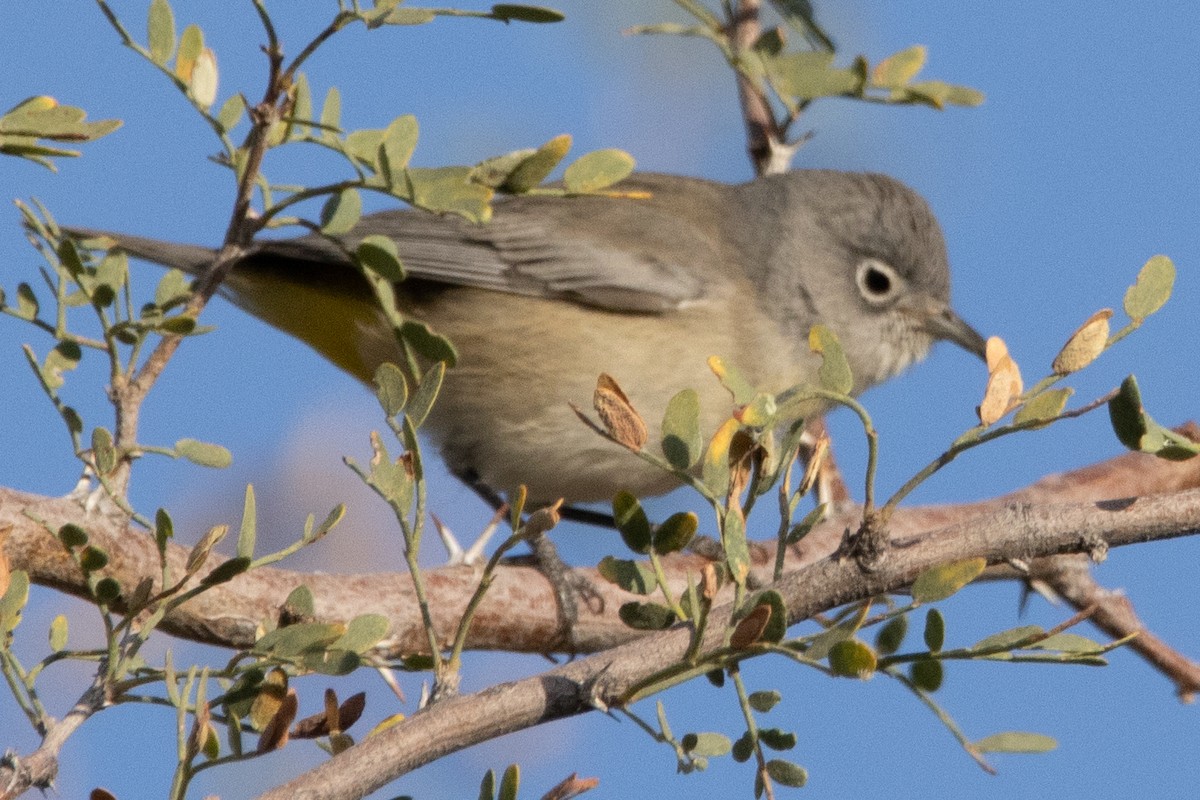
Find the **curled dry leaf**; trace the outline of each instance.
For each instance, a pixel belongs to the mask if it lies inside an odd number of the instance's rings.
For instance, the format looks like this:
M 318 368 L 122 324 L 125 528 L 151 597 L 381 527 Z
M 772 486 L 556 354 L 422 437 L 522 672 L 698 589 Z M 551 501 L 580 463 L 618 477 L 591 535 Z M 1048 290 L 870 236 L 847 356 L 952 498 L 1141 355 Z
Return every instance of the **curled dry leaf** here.
M 807 495 L 815 484 L 822 471 L 829 453 L 831 441 L 827 432 L 822 430 L 811 450 L 811 454 L 805 464 L 805 468 L 800 482 L 796 492 L 802 496 Z
M 1069 339 L 1053 362 L 1052 369 L 1055 374 L 1064 375 L 1078 371 L 1089 364 L 1102 353 L 1109 339 L 1109 320 L 1113 314 L 1112 309 L 1102 309 L 1091 316 Z
M 739 650 L 746 649 L 761 639 L 771 617 L 772 610 L 770 605 L 764 603 L 757 606 L 738 623 L 730 639 L 730 646 L 734 649 Z
M 981 421 L 986 427 L 994 424 L 1016 405 L 1023 391 L 1023 383 L 1018 366 L 1008 353 L 1006 345 L 999 337 L 990 337 L 987 343 L 987 360 L 989 368 L 989 377 L 983 400 L 977 411 Z
M 577 773 L 573 773 L 553 788 L 543 796 L 543 800 L 570 800 L 598 786 L 599 782 L 598 778 L 579 778 Z
M 701 592 L 702 596 L 709 600 L 715 599 L 719 590 L 719 586 L 717 574 L 715 566 L 711 562 L 705 564 L 702 570 L 702 574 Z
M 616 441 L 634 452 L 640 451 L 649 437 L 645 423 L 615 380 L 605 372 L 598 377 L 593 399 L 595 409 L 610 436 Z
M 287 743 L 289 736 L 289 730 L 298 710 L 298 699 L 295 689 L 289 688 L 285 697 L 276 713 L 262 730 L 256 750 L 260 754 L 280 749 Z

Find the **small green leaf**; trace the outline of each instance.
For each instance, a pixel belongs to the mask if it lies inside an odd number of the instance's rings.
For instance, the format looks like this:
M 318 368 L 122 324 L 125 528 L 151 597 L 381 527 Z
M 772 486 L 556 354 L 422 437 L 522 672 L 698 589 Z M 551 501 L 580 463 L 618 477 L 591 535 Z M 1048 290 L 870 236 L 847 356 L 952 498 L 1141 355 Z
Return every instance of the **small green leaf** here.
M 1018 410 L 1013 420 L 1014 424 L 1019 425 L 1034 423 L 1044 423 L 1037 425 L 1033 429 L 1043 427 L 1060 414 L 1069 398 L 1073 395 L 1074 391 L 1071 387 L 1062 387 L 1042 392 L 1026 403 Z
M 664 630 L 675 623 L 676 617 L 673 611 L 665 606 L 653 603 L 628 602 L 622 605 L 618 610 L 619 618 L 628 626 L 637 630 Z
M 1123 306 L 1126 314 L 1137 324 L 1160 309 L 1170 297 L 1175 279 L 1175 268 L 1168 256 L 1156 255 L 1149 259 L 1140 271 L 1134 285 L 1129 288 L 1125 294 Z
M 225 583 L 229 581 L 248 570 L 252 562 L 249 557 L 239 556 L 222 562 L 203 577 L 200 583 L 204 586 L 213 586 Z
M 85 546 L 89 539 L 88 534 L 80 527 L 73 523 L 68 523 L 60 527 L 57 533 L 57 537 L 64 547 L 70 550 Z
M 104 568 L 109 562 L 109 557 L 103 549 L 89 545 L 83 548 L 79 554 L 79 560 L 80 568 L 86 573 L 93 572 Z
M 169 514 L 165 509 L 160 508 L 156 510 L 155 521 L 155 538 L 157 547 L 161 556 L 165 555 L 167 544 L 174 535 L 173 522 Z
M 933 567 L 920 574 L 914 582 L 911 591 L 914 601 L 921 603 L 935 602 L 950 597 L 981 574 L 988 564 L 984 558 L 974 558 Z
M 403 115 L 393 120 L 384 131 L 381 147 L 387 169 L 386 176 L 390 183 L 396 183 L 397 173 L 407 167 L 417 144 L 419 131 L 416 117 L 412 115 Z
M 764 64 L 772 85 L 785 97 L 794 101 L 803 101 L 828 96 L 861 94 L 865 81 L 865 70 L 832 67 L 833 53 L 825 51 L 800 51 L 785 53 L 779 56 L 764 58 Z
M 323 537 L 333 529 L 342 519 L 346 512 L 346 506 L 340 503 L 333 508 L 322 522 L 314 529 L 306 526 L 306 530 L 303 539 L 306 544 L 310 544 L 318 540 Z
M 744 763 L 754 756 L 755 748 L 755 743 L 753 738 L 747 730 L 734 743 L 732 749 L 732 755 L 735 761 L 739 763 Z M 718 673 L 723 676 L 724 673 Z
M 501 188 L 505 192 L 516 193 L 526 192 L 541 183 L 555 168 L 570 149 L 572 140 L 570 136 L 565 134 L 556 137 L 545 143 L 511 172 Z
M 230 131 L 238 125 L 246 109 L 245 100 L 241 94 L 233 94 L 224 102 L 217 115 L 217 121 L 222 130 L 226 132 Z
M 722 385 L 732 396 L 734 403 L 738 405 L 744 405 L 751 402 L 756 393 L 755 389 L 735 367 L 719 356 L 713 355 L 708 358 L 707 364 Z
M 853 390 L 853 378 L 848 361 L 835 334 L 825 325 L 816 325 L 810 330 L 809 339 L 810 350 L 822 356 L 822 362 L 818 374 L 821 387 L 839 394 L 847 395 Z
M 256 525 L 257 521 L 256 498 L 252 484 L 247 484 L 244 499 L 243 515 L 237 543 L 236 556 L 252 559 L 254 554 L 256 538 Z
M 414 428 L 418 428 L 423 424 L 432 408 L 443 383 L 446 369 L 446 362 L 439 361 L 429 368 L 421 378 L 406 407 L 406 415 L 411 422 Z
M 682 738 L 680 743 L 684 751 L 692 756 L 709 758 L 723 756 L 730 752 L 733 743 L 727 737 L 718 733 L 689 733 Z
M 1030 645 L 1031 649 L 1038 649 L 1056 651 L 1067 653 L 1096 653 L 1104 649 L 1098 642 L 1078 634 L 1065 632 L 1054 635 Z
M 643 555 L 649 553 L 652 540 L 652 534 L 649 521 L 638 499 L 628 491 L 620 491 L 613 498 L 612 505 L 614 521 L 625 544 L 631 551 Z
M 28 573 L 23 570 L 14 570 L 9 577 L 9 582 L 5 592 L 0 597 L 0 637 L 6 638 L 20 624 L 22 612 L 28 601 L 29 589 L 29 580 Z
M 657 527 L 653 533 L 653 548 L 657 554 L 667 554 L 680 551 L 687 547 L 697 532 L 699 523 L 698 516 L 692 512 L 679 512 L 671 516 Z
M 340 117 L 341 113 L 340 92 L 336 87 L 330 87 L 326 95 L 319 122 L 324 130 L 322 136 L 333 138 L 332 131 L 340 130 Z
M 777 728 L 761 728 L 759 731 L 759 739 L 761 743 L 774 750 L 779 751 L 784 751 L 792 749 L 797 745 L 797 738 L 795 733 Z
M 871 647 L 856 639 L 846 639 L 835 643 L 829 652 L 828 659 L 831 669 L 835 675 L 865 679 L 872 677 L 877 665 L 877 656 Z
M 200 466 L 221 469 L 226 468 L 232 464 L 232 455 L 228 449 L 219 445 L 202 442 L 188 438 L 178 440 L 175 444 L 176 455 Z
M 362 655 L 375 646 L 389 634 L 391 625 L 389 620 L 386 616 L 378 614 L 363 614 L 350 620 L 347 626 L 346 631 L 338 640 L 331 645 L 331 649 L 347 650 Z
M 657 588 L 657 578 L 650 566 L 642 562 L 605 556 L 598 565 L 598 572 L 604 579 L 628 592 L 641 595 L 647 595 Z
M 165 65 L 175 51 L 176 43 L 175 22 L 173 12 L 167 0 L 152 0 L 148 13 L 148 47 L 151 58 L 157 65 Z
M 700 410 L 698 393 L 692 389 L 684 389 L 672 397 L 667 406 L 662 425 L 662 437 L 661 446 L 666 459 L 675 469 L 683 471 L 689 470 L 699 459 L 703 451 L 704 442 L 700 432 L 699 415 Z
M 1009 650 L 1022 645 L 1030 639 L 1034 639 L 1044 634 L 1044 630 L 1040 626 L 1028 625 L 1014 628 L 988 636 L 974 644 L 970 649 L 974 651 L 995 650 L 1000 651 Z
M 801 788 L 806 785 L 808 774 L 804 768 L 791 762 L 781 759 L 771 759 L 766 762 L 766 770 L 771 779 L 785 786 L 795 788 Z
M 766 713 L 772 710 L 781 700 L 782 696 L 778 691 L 772 690 L 765 690 L 751 693 L 748 697 L 749 706 L 759 713 Z
M 531 6 L 516 4 L 496 4 L 491 7 L 491 15 L 495 18 L 504 22 L 519 21 L 530 23 L 551 23 L 565 20 L 565 15 L 553 9 L 537 6 Z
M 69 624 L 68 619 L 65 615 L 59 614 L 53 620 L 50 626 L 49 633 L 49 644 L 51 649 L 55 652 L 59 652 L 65 649 L 68 641 Z
M 517 800 L 520 781 L 520 767 L 516 764 L 510 764 L 506 769 L 502 777 L 497 798 L 497 800 Z
M 454 366 L 457 362 L 457 352 L 451 342 L 444 337 L 435 333 L 424 323 L 413 320 L 405 320 L 398 330 L 397 334 L 404 343 L 412 347 L 416 353 L 431 362 L 444 362 L 449 366 Z
M 386 415 L 392 417 L 403 411 L 407 401 L 408 392 L 407 383 L 402 370 L 393 363 L 382 363 L 375 373 L 374 378 L 376 389 L 376 395 Z
M 1054 738 L 1038 733 L 1012 731 L 995 734 L 979 740 L 973 743 L 974 748 L 981 752 L 1034 753 L 1039 753 L 1051 751 L 1057 748 L 1057 743 Z
M 1146 420 L 1141 401 L 1140 391 L 1135 376 L 1129 375 L 1121 384 L 1118 394 L 1110 400 L 1108 404 L 1111 422 L 1115 433 L 1123 445 L 1132 450 L 1140 450 L 1141 440 L 1147 431 Z
M 355 253 L 356 258 L 360 266 L 374 273 L 385 280 L 396 282 L 404 281 L 405 275 L 399 256 L 395 241 L 389 237 L 381 235 L 371 235 L 364 238 L 357 246 Z
M 336 236 L 346 234 L 356 226 L 361 218 L 362 212 L 362 202 L 360 193 L 355 189 L 349 188 L 331 196 L 323 206 L 321 214 L 321 231 L 327 235 Z
M 922 45 L 916 45 L 894 54 L 879 62 L 872 71 L 871 78 L 873 84 L 886 88 L 900 88 L 906 86 L 920 71 L 924 65 L 927 57 L 927 49 Z
M 345 624 L 306 622 L 275 629 L 267 633 L 254 644 L 252 651 L 259 654 L 291 658 L 299 656 L 308 651 L 324 651 L 346 632 Z
M 190 296 L 190 290 L 188 280 L 183 272 L 178 269 L 169 269 L 159 281 L 155 290 L 154 304 L 161 310 L 166 311 L 177 305 L 185 303 Z
M 105 577 L 97 581 L 93 594 L 94 599 L 99 603 L 107 605 L 116 601 L 121 595 L 121 590 L 119 582 L 110 577 Z
M 941 687 L 944 681 L 944 669 L 940 660 L 926 658 L 915 661 L 910 666 L 910 681 L 920 689 L 926 692 L 935 692 Z
M 1169 460 L 1186 460 L 1200 453 L 1200 444 L 1159 424 L 1144 411 L 1139 388 L 1135 377 L 1131 374 L 1122 383 L 1117 395 L 1109 401 L 1110 420 L 1119 439 L 1125 446 L 1133 450 L 1150 453 Z
M 36 319 L 39 312 L 39 304 L 35 295 L 29 284 L 23 282 L 18 284 L 17 293 L 17 305 L 13 312 L 16 317 L 29 321 Z
M 111 433 L 102 427 L 97 427 L 92 433 L 92 447 L 95 466 L 100 476 L 108 475 L 115 468 L 117 461 L 117 454 Z
M 204 39 L 202 30 L 195 24 L 187 25 L 180 37 L 174 72 L 175 76 L 187 83 L 190 79 L 196 60 L 204 48 Z
M 877 633 L 875 646 L 878 652 L 883 655 L 889 655 L 898 651 L 906 635 L 908 627 L 907 615 L 902 615 L 891 618 Z
M 740 585 L 745 579 L 749 572 L 751 560 L 746 534 L 744 518 L 738 513 L 732 512 L 725 515 L 722 528 L 722 543 L 725 553 L 725 560 L 734 581 Z
M 632 173 L 635 167 L 635 161 L 629 154 L 617 149 L 606 149 L 588 153 L 578 159 L 566 168 L 563 178 L 565 188 L 570 192 L 585 193 L 602 190 L 622 180 Z
M 943 616 L 937 608 L 932 608 L 927 611 L 923 635 L 925 644 L 931 652 L 940 651 L 944 645 L 945 635 L 945 621 Z
M 785 543 L 791 545 L 798 543 L 817 525 L 823 521 L 829 509 L 829 502 L 820 504 L 810 511 L 804 518 L 789 529 L 786 536 Z
M 311 589 L 302 583 L 290 592 L 283 605 L 283 610 L 291 620 L 311 621 L 315 614 L 314 598 Z
M 493 770 L 489 769 L 485 774 L 481 782 L 478 800 L 494 800 L 495 792 L 495 774 Z

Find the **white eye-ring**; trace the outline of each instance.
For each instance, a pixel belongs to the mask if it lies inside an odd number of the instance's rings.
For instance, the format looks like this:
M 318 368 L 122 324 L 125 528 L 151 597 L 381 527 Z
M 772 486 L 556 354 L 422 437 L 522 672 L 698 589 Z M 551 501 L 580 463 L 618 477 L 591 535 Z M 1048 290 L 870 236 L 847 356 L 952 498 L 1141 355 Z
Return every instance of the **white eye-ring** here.
M 863 298 L 872 305 L 882 305 L 891 301 L 901 289 L 903 280 L 891 266 L 876 258 L 865 258 L 859 263 L 856 273 L 856 284 Z

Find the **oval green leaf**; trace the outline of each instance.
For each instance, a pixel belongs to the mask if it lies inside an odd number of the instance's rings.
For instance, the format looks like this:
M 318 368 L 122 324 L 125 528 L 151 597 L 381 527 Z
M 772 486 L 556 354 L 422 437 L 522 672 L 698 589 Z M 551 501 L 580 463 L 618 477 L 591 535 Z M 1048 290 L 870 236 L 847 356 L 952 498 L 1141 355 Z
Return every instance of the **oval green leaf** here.
M 697 532 L 699 523 L 698 516 L 692 512 L 679 512 L 671 516 L 653 531 L 653 548 L 657 554 L 668 554 L 683 550 L 692 540 Z
M 1034 753 L 1041 753 L 1055 750 L 1058 742 L 1053 738 L 1042 734 L 1027 732 L 1011 731 L 996 734 L 986 737 L 973 743 L 974 748 L 981 752 Z
M 689 470 L 699 459 L 703 449 L 703 441 L 700 430 L 699 419 L 700 408 L 698 393 L 692 389 L 684 389 L 672 397 L 667 406 L 662 425 L 662 437 L 661 446 L 666 459 L 675 469 L 683 471 Z
M 937 652 L 944 646 L 945 632 L 945 621 L 941 612 L 934 608 L 927 611 L 923 635 L 924 641 L 930 652 Z
M 176 455 L 201 466 L 221 469 L 226 468 L 232 464 L 232 455 L 228 449 L 222 446 L 187 438 L 177 440 L 175 447 Z
M 602 190 L 622 180 L 632 173 L 635 167 L 635 161 L 628 153 L 615 149 L 604 149 L 585 154 L 566 168 L 563 178 L 565 187 L 569 192 L 586 193 Z
M 862 679 L 866 679 L 872 676 L 877 666 L 877 657 L 873 649 L 865 643 L 855 639 L 848 639 L 837 642 L 830 650 L 828 660 L 834 674 L 845 677 L 856 677 Z
M 649 553 L 652 540 L 652 533 L 648 519 L 638 499 L 628 491 L 621 491 L 613 498 L 612 505 L 614 521 L 626 546 L 633 552 L 643 555 Z
M 910 670 L 910 678 L 913 684 L 923 691 L 934 692 L 940 688 L 944 681 L 944 669 L 941 661 L 934 659 L 921 659 L 912 663 Z
M 1163 255 L 1156 255 L 1149 259 L 1140 271 L 1134 284 L 1126 292 L 1123 305 L 1125 312 L 1134 322 L 1139 324 L 1146 318 L 1160 309 L 1170 297 L 1175 279 L 1175 268 L 1171 259 Z
M 335 236 L 347 233 L 357 224 L 361 217 L 362 211 L 362 202 L 360 193 L 356 189 L 350 188 L 333 195 L 327 200 L 323 207 L 320 220 L 322 232 L 328 235 Z
M 957 562 L 936 566 L 920 574 L 914 582 L 911 593 L 914 600 L 919 603 L 933 602 L 950 597 L 981 574 L 986 567 L 986 560 L 982 558 L 973 558 Z

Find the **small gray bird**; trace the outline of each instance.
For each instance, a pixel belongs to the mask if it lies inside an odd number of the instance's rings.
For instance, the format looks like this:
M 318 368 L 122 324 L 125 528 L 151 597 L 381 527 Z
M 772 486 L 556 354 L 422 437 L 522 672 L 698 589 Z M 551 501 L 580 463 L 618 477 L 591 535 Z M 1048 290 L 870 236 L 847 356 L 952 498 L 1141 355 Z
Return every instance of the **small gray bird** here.
M 705 362 L 718 354 L 759 387 L 772 392 L 815 380 L 819 361 L 807 345 L 810 327 L 821 322 L 838 334 L 854 375 L 856 393 L 890 378 L 926 355 L 935 340 L 950 340 L 983 358 L 985 342 L 949 306 L 950 277 L 943 235 L 927 204 L 910 189 L 884 175 L 796 170 L 734 186 L 677 176 L 637 174 L 618 188 L 650 192 L 650 198 L 522 196 L 498 202 L 489 225 L 415 211 L 390 211 L 366 216 L 343 241 L 352 249 L 367 234 L 394 238 L 408 276 L 398 292 L 402 309 L 452 340 L 461 354 L 427 423 L 451 471 L 505 493 L 524 483 L 535 501 L 606 501 L 623 488 L 643 497 L 673 489 L 676 481 L 581 425 L 568 404 L 589 407 L 597 375 L 613 374 L 653 429 L 673 394 L 689 386 L 700 394 L 702 432 L 709 436 L 731 411 L 731 401 Z M 380 362 L 403 363 L 390 326 L 376 309 L 367 285 L 339 248 L 317 235 L 262 241 L 233 270 L 222 291 L 238 306 L 306 343 L 368 385 Z M 110 235 L 130 254 L 195 274 L 205 270 L 215 252 L 206 248 L 93 231 L 73 231 L 80 236 Z

